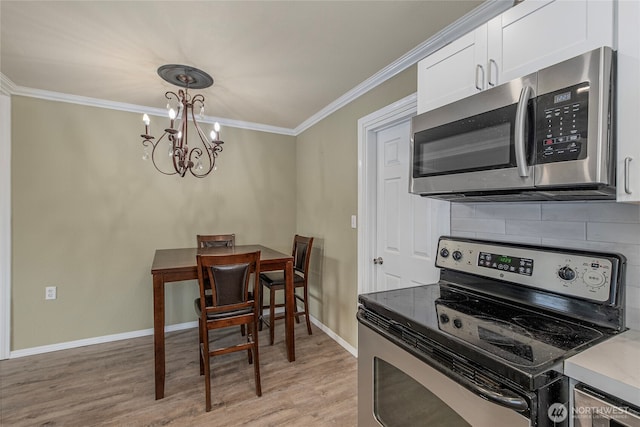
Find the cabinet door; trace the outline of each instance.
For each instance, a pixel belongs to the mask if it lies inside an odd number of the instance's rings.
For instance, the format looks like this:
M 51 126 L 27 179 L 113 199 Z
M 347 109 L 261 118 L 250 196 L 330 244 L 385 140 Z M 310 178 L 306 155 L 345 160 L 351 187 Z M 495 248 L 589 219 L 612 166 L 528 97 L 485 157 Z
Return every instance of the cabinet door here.
M 609 46 L 614 48 L 614 0 L 599 1 L 587 0 L 526 0 L 499 16 L 500 21 L 493 19 L 489 34 L 488 53 L 488 60 L 497 62 L 500 83 L 522 76 L 601 46 Z
M 418 63 L 418 97 L 417 103 L 418 114 L 468 96 L 486 88 L 487 71 L 486 62 L 487 25 L 483 26 L 461 37 L 450 44 L 435 52 Z
M 619 1 L 617 69 L 618 67 L 617 95 L 617 201 L 640 203 L 640 141 L 638 127 L 640 120 L 640 3 L 636 1 Z

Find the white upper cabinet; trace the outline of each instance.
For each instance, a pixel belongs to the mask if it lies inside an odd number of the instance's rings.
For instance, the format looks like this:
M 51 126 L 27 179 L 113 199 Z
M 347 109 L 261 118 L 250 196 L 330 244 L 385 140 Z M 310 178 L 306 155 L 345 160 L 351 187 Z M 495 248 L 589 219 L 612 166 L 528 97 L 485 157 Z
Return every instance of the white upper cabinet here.
M 617 91 L 617 189 L 617 201 L 640 203 L 640 140 L 638 128 L 640 120 L 640 2 L 623 0 L 618 3 L 618 42 L 617 65 L 618 70 Z
M 526 0 L 473 31 L 456 40 L 418 63 L 418 112 L 421 113 L 465 97 L 477 92 L 519 77 L 601 46 L 614 47 L 614 0 Z
M 421 113 L 466 97 L 486 88 L 487 25 L 483 25 L 477 29 L 463 36 L 419 62 L 418 67 L 418 82 L 417 87 L 418 91 L 417 110 Z
M 614 47 L 614 2 L 603 0 L 526 0 L 515 7 L 505 12 L 490 22 L 488 56 L 498 64 L 500 82 L 506 82 L 602 46 Z

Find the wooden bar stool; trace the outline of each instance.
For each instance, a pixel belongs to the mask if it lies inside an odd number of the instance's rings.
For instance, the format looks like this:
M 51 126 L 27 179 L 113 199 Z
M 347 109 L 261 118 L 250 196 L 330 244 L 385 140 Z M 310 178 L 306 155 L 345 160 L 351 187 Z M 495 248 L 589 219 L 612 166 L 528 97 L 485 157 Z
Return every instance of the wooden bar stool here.
M 293 245 L 292 254 L 294 258 L 294 287 L 303 289 L 302 295 L 295 293 L 296 305 L 295 319 L 299 323 L 299 316 L 303 315 L 305 316 L 308 334 L 312 335 L 308 305 L 308 275 L 310 259 L 313 242 L 313 238 L 295 235 Z M 270 300 L 268 306 L 263 305 L 262 291 L 260 294 L 261 320 L 260 327 L 264 322 L 270 328 L 270 345 L 274 345 L 274 332 L 275 320 L 285 318 L 284 313 L 276 316 L 275 308 L 280 307 L 284 307 L 284 304 L 275 304 L 276 292 L 285 288 L 285 282 L 284 271 L 260 273 L 261 291 L 265 288 L 269 289 Z M 265 308 L 269 308 L 269 317 L 267 321 L 262 314 Z M 303 310 L 298 312 L 297 305 L 297 301 L 301 301 L 303 305 Z

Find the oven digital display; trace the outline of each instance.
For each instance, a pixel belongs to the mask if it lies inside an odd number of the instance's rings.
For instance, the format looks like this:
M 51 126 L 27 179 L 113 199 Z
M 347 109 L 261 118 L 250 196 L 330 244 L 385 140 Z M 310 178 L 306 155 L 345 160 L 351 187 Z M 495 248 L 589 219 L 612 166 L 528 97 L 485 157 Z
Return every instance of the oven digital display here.
M 489 343 L 494 346 L 527 360 L 533 363 L 533 351 L 531 346 L 520 342 L 512 338 L 500 334 L 478 325 L 478 334 L 480 339 Z
M 534 263 L 533 259 L 523 258 L 485 252 L 480 252 L 478 259 L 478 266 L 483 267 L 500 270 L 523 275 L 531 276 L 533 272 Z
M 558 94 L 554 96 L 554 104 L 565 102 L 571 100 L 571 91 L 559 94 Z

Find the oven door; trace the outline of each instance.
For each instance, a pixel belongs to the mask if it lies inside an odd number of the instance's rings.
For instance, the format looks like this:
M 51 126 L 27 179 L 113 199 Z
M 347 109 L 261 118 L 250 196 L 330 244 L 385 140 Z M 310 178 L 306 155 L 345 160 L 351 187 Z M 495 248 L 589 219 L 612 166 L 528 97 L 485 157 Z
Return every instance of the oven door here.
M 425 363 L 370 328 L 358 322 L 358 427 L 381 426 L 393 427 L 398 426 L 462 427 L 466 426 L 483 427 L 508 426 L 512 427 L 531 426 L 530 420 L 520 412 L 492 402 L 471 391 L 453 379 Z M 522 404 L 527 405 L 536 397 L 528 396 L 521 398 L 515 396 L 489 396 L 522 409 Z
M 532 151 L 534 138 L 536 74 L 532 74 L 414 117 L 412 121 L 410 192 L 423 195 L 434 195 L 451 193 L 525 189 L 534 187 L 534 172 L 532 164 Z

